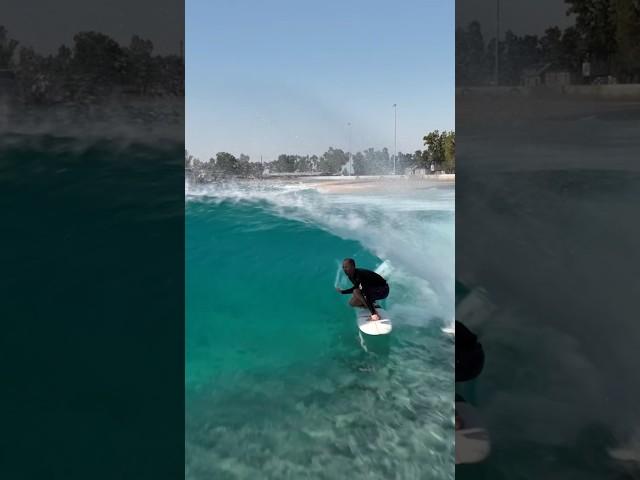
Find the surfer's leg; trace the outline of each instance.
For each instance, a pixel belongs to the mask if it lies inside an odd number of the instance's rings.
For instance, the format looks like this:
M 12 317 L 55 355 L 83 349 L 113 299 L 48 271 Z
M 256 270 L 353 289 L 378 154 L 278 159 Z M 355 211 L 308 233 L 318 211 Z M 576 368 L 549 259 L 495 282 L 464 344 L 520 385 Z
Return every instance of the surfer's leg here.
M 350 300 L 349 299 L 349 304 L 354 307 L 362 307 L 366 306 L 366 303 L 363 296 L 361 291 L 357 288 L 353 290 L 353 294 Z
M 387 298 L 389 294 L 389 289 L 388 285 L 383 287 L 377 287 L 371 290 L 370 294 L 370 298 L 374 301 L 374 308 L 381 308 L 377 301 L 378 300 L 382 300 Z

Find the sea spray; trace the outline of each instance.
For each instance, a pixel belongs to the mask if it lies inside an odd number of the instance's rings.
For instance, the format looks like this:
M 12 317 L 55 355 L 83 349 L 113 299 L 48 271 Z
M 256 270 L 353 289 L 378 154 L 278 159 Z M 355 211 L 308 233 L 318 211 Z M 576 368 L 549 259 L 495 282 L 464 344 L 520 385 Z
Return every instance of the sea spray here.
M 342 269 L 341 263 L 338 259 L 336 262 L 337 266 L 334 283 L 334 287 L 336 287 L 336 288 L 340 286 L 340 280 Z

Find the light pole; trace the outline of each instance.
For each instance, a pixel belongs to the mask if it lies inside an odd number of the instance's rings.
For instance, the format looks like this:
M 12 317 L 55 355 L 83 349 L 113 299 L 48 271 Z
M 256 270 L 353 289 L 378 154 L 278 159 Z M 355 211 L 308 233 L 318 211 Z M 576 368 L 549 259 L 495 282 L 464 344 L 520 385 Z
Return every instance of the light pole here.
M 496 34 L 495 57 L 495 83 L 496 87 L 499 86 L 499 49 L 500 27 L 500 0 L 496 0 Z
M 349 131 L 348 152 L 349 175 L 353 175 L 353 169 L 351 152 L 351 148 L 352 126 L 351 122 L 348 122 Z
M 396 175 L 396 171 L 397 149 L 397 104 L 393 103 L 394 111 L 394 158 L 393 171 L 394 175 Z

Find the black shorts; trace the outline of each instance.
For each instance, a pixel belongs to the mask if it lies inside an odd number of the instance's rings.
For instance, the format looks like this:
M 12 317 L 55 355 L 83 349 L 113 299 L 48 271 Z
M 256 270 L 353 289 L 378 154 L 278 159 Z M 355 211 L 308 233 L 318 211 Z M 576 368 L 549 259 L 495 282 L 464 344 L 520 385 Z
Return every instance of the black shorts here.
M 390 286 L 387 285 L 383 286 L 375 287 L 368 289 L 368 294 L 371 298 L 369 299 L 373 301 L 385 299 L 389 294 L 389 287 Z
M 457 348 L 455 353 L 455 382 L 464 382 L 477 378 L 483 369 L 485 358 L 483 349 L 480 343 L 477 343 L 472 350 L 464 351 L 460 351 L 461 349 Z

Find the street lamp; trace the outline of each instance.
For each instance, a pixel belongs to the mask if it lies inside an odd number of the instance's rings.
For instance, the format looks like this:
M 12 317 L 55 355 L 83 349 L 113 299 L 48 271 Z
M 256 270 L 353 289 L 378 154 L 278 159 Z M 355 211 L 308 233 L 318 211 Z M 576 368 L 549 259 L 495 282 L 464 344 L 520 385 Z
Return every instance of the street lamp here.
M 349 132 L 348 153 L 348 155 L 349 175 L 353 175 L 353 169 L 351 152 L 351 148 L 352 126 L 351 122 L 348 122 Z
M 495 55 L 495 87 L 499 86 L 499 49 L 500 27 L 500 0 L 496 0 L 496 32 Z
M 393 103 L 394 111 L 394 165 L 393 170 L 395 176 L 397 174 L 396 170 L 397 150 L 397 104 Z

